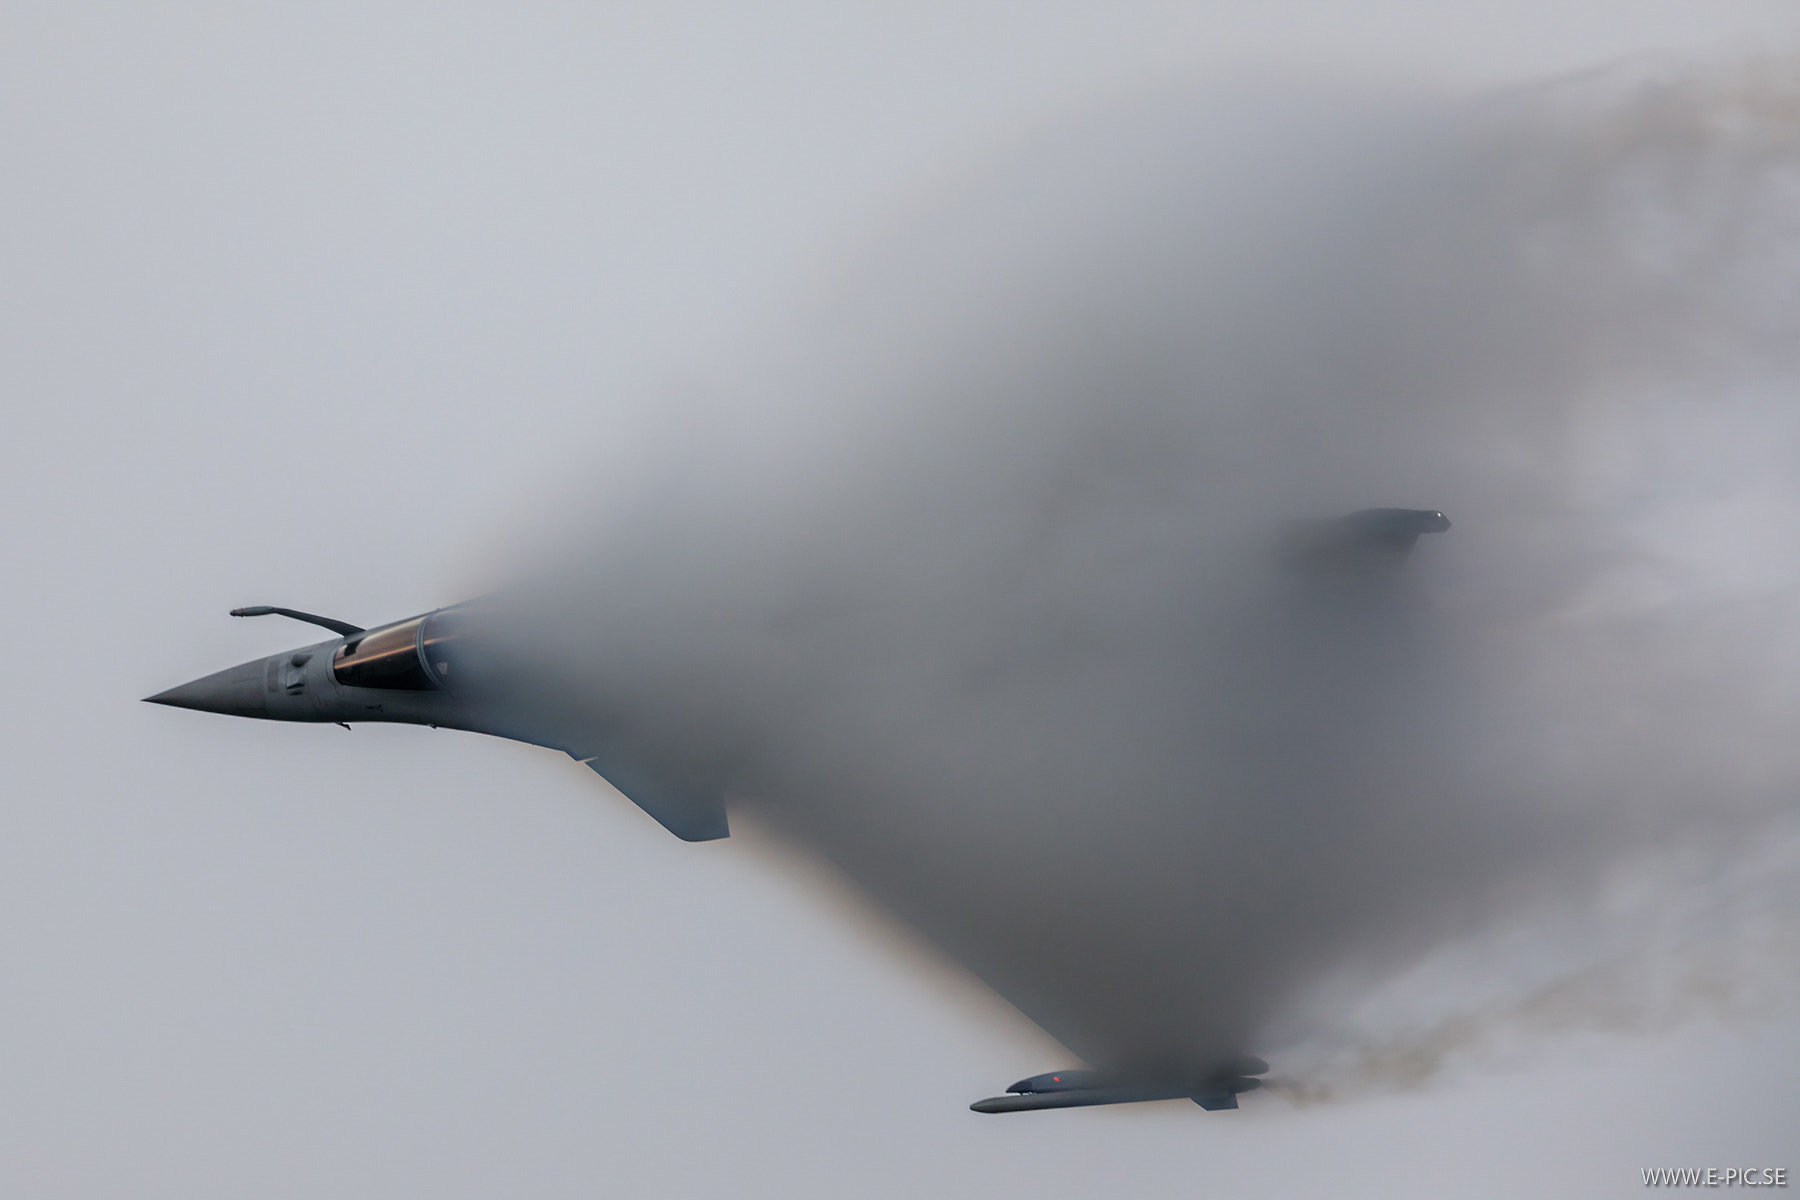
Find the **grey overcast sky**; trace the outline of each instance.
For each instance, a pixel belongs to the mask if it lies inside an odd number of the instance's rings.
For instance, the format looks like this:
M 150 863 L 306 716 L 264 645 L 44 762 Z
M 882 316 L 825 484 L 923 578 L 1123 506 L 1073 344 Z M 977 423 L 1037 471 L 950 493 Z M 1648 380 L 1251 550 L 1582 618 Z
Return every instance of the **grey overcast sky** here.
M 1800 1166 L 1800 1026 L 1701 1019 L 1652 1036 L 1582 1036 L 1415 1091 L 1305 1109 L 1266 1103 L 1220 1119 L 1177 1105 L 1029 1119 L 981 1119 L 963 1105 L 1060 1057 L 1044 1035 L 813 867 L 753 834 L 704 847 L 677 843 L 563 757 L 506 742 L 413 729 L 287 727 L 207 718 L 138 704 L 148 692 L 302 640 L 293 630 L 225 618 L 235 604 L 277 602 L 371 623 L 462 599 L 486 581 L 556 491 L 622 469 L 608 445 L 782 310 L 815 294 L 872 238 L 931 201 L 942 181 L 1049 121 L 1132 90 L 1247 74 L 1327 75 L 1475 89 L 1644 53 L 1707 54 L 1800 46 L 1800 9 L 1790 1 L 1185 3 L 99 5 L 12 3 L 0 7 L 0 397 L 1 599 L 9 638 L 0 749 L 0 1194 L 37 1197 L 879 1195 L 1620 1195 L 1638 1190 L 1641 1165 Z

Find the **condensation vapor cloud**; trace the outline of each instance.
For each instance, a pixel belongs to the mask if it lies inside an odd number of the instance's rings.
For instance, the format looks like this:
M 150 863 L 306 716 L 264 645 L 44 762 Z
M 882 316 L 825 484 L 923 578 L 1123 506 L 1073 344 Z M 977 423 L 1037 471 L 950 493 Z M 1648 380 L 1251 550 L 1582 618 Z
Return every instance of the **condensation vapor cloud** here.
M 1800 86 L 1791 60 L 1694 71 L 1633 67 L 1477 99 L 1246 87 L 1141 101 L 1071 120 L 1007 151 L 865 257 L 810 324 L 686 398 L 578 532 L 535 625 L 564 697 L 666 778 L 729 792 L 733 810 L 824 856 L 1088 1061 L 1167 1070 L 1205 1067 L 1239 1051 L 1276 1052 L 1278 1071 L 1399 1061 L 1414 1075 L 1453 1022 L 1543 1010 L 1544 995 L 1607 1019 L 1583 981 L 1668 965 L 1753 927 L 1785 944 L 1800 850 L 1782 838 L 1800 789 Z M 1374 506 L 1441 508 L 1455 524 L 1391 571 L 1297 571 L 1279 550 L 1287 523 Z M 1758 871 L 1730 873 L 1754 846 Z

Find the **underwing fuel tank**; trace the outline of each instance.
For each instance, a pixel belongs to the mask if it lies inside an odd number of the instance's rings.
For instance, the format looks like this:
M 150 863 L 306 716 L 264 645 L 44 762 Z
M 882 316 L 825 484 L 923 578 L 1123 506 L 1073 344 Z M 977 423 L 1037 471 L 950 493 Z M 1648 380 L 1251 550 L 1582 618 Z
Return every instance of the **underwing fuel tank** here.
M 1010 1085 L 1008 1094 L 976 1101 L 969 1107 L 978 1113 L 999 1113 L 1144 1102 L 1186 1098 L 1210 1111 L 1238 1108 L 1236 1095 L 1262 1087 L 1262 1080 L 1253 1077 L 1270 1069 L 1261 1058 L 1245 1055 L 1207 1071 L 1194 1074 L 1164 1074 L 1113 1072 L 1079 1069 L 1037 1075 Z
M 713 840 L 730 835 L 722 791 L 659 768 L 603 730 L 568 720 L 551 706 L 496 685 L 497 674 L 484 662 L 480 623 L 463 607 L 443 609 L 372 629 L 291 609 L 259 606 L 233 610 L 233 616 L 283 615 L 331 630 L 331 639 L 246 662 L 145 698 L 150 703 L 239 717 L 314 723 L 392 722 L 477 732 L 560 750 L 581 761 L 676 836 L 689 841 Z

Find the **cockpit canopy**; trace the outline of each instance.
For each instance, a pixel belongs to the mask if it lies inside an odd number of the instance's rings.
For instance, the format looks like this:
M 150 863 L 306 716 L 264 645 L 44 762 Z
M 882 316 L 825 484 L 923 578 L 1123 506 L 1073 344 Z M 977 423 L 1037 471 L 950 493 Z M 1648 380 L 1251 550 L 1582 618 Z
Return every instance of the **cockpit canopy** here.
M 447 609 L 350 636 L 334 655 L 333 675 L 339 685 L 386 690 L 427 691 L 446 689 L 462 676 L 458 642 L 466 631 L 465 616 L 455 609 Z

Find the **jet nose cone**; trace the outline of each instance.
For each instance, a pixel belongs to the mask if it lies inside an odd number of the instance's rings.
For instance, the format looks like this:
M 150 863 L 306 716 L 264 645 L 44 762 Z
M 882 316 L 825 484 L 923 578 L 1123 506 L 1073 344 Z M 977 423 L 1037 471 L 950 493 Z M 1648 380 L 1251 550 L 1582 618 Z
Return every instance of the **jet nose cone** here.
M 264 686 L 264 660 L 260 659 L 230 668 L 145 698 L 147 702 L 200 711 L 247 717 L 264 717 L 268 715 Z

